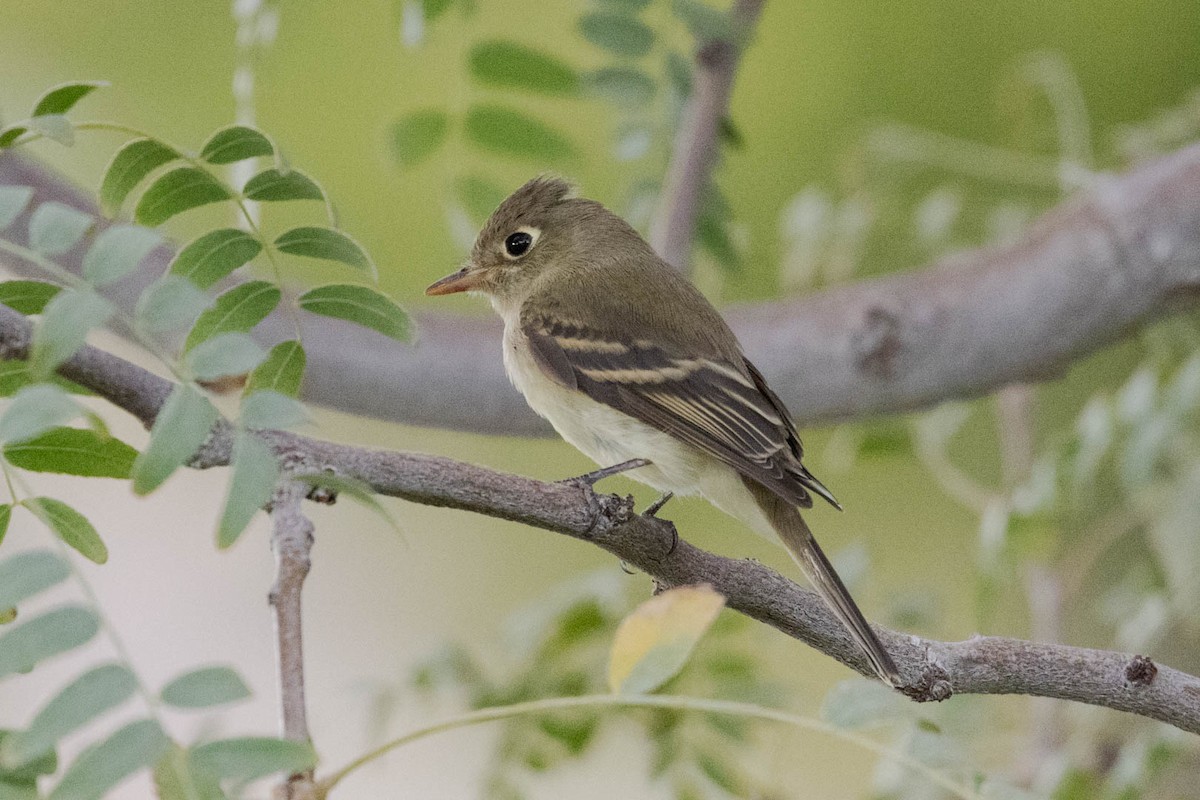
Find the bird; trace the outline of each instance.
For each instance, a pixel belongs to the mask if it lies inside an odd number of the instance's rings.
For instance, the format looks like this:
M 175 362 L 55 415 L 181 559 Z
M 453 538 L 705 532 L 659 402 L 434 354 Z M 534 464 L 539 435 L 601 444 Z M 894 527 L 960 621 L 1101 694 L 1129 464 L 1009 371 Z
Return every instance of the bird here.
M 571 184 L 555 176 L 541 175 L 525 183 L 499 205 L 481 229 L 464 266 L 426 288 L 431 297 L 461 292 L 485 295 L 503 321 L 503 362 L 508 376 L 530 406 L 568 442 L 603 467 L 642 458 L 649 462 L 627 474 L 665 494 L 701 495 L 713 505 L 768 538 L 777 537 L 866 656 L 875 674 L 892 688 L 902 685 L 896 666 L 818 544 L 799 510 L 812 508 L 814 495 L 841 509 L 833 494 L 802 464 L 803 446 L 785 405 L 746 356 L 728 324 L 688 278 L 661 258 L 632 226 L 598 202 L 577 196 Z

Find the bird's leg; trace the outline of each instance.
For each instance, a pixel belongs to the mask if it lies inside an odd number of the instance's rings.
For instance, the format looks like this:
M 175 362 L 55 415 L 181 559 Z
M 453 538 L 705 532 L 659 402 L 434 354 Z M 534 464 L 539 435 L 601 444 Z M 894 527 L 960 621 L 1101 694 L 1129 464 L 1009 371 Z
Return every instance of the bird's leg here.
M 605 478 L 635 469 L 650 465 L 649 460 L 639 458 L 629 460 L 618 464 L 596 470 L 577 477 L 566 479 L 559 483 L 571 483 L 592 486 L 599 481 Z

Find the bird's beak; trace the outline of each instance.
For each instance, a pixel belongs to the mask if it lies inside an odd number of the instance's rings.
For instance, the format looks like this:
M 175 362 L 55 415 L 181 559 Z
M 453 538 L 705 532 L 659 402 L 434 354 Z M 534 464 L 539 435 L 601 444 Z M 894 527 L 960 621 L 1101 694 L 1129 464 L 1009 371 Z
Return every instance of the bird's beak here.
M 458 271 L 450 274 L 435 282 L 426 288 L 425 294 L 429 296 L 438 296 L 472 290 L 478 286 L 482 277 L 482 271 L 478 270 L 471 271 L 469 267 L 464 267 Z

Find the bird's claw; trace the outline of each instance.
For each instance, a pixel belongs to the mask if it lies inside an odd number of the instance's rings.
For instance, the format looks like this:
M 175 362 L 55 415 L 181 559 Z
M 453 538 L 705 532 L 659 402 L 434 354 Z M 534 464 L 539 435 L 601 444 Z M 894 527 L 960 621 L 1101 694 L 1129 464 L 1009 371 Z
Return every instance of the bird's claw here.
M 618 464 L 606 467 L 572 478 L 565 479 L 559 483 L 570 483 L 580 485 L 593 486 L 602 479 L 625 472 L 652 464 L 649 460 L 639 458 L 629 460 Z

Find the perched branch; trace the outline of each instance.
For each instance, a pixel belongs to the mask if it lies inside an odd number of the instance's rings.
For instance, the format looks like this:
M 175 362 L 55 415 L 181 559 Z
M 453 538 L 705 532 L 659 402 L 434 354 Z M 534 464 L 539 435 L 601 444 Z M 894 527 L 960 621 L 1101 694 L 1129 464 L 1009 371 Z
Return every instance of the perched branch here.
M 1016 244 L 963 253 L 918 271 L 869 280 L 803 297 L 731 309 L 728 316 L 747 351 L 803 425 L 917 408 L 948 399 L 975 396 L 1010 383 L 1042 381 L 1060 375 L 1072 361 L 1168 313 L 1195 306 L 1200 293 L 1200 145 L 1193 145 L 1119 176 L 1103 178 L 1095 187 L 1047 214 Z M 530 412 L 503 373 L 499 352 L 500 326 L 495 320 L 422 314 L 420 343 L 410 347 L 334 319 L 306 326 L 309 367 L 304 390 L 308 401 L 354 413 L 417 424 L 518 435 L 545 433 L 549 429 Z M 28 157 L 0 153 L 0 182 L 35 186 L 38 201 L 55 199 L 92 210 L 94 206 L 65 180 Z M 164 270 L 169 253 L 163 248 L 145 260 L 142 272 L 116 286 L 116 302 L 131 309 L 140 285 Z M 6 234 L 17 236 L 27 226 L 19 219 Z M 287 329 L 280 324 L 266 335 L 281 338 Z M 66 264 L 77 270 L 79 253 L 71 253 Z M 29 264 L 11 266 L 35 274 Z
M 696 65 L 691 93 L 686 102 L 673 146 L 671 159 L 649 233 L 650 244 L 664 260 L 679 269 L 686 269 L 689 263 L 697 221 L 719 150 L 720 125 L 727 113 L 730 96 L 743 43 L 749 36 L 761 11 L 763 0 L 736 0 L 730 12 L 730 36 L 701 42 L 695 57 Z
M 429 505 L 461 509 L 521 522 L 595 544 L 648 574 L 664 587 L 706 582 L 726 596 L 730 607 L 804 642 L 865 675 L 873 674 L 861 651 L 818 597 L 760 563 L 723 558 L 675 539 L 673 525 L 658 518 L 635 513 L 631 499 L 599 494 L 578 483 L 546 483 L 440 457 L 366 449 L 324 442 L 286 432 L 261 431 L 289 473 L 324 470 L 366 482 L 378 493 Z M 1021 694 L 1066 699 L 1132 712 L 1200 734 L 1200 680 L 1142 656 L 993 637 L 977 637 L 961 642 L 941 642 L 876 628 L 905 678 L 904 693 L 918 701 L 943 700 L 956 693 Z M 171 388 L 170 381 L 89 346 L 63 365 L 60 372 L 149 423 Z M 0 305 L 0 359 L 27 356 L 31 324 L 21 315 Z M 229 463 L 232 435 L 228 424 L 218 424 L 192 465 L 200 469 Z

